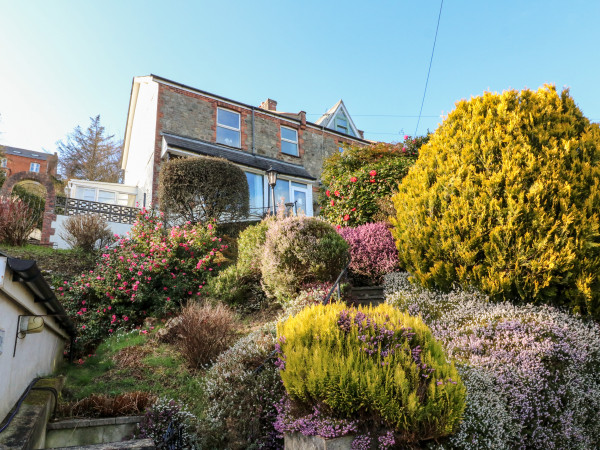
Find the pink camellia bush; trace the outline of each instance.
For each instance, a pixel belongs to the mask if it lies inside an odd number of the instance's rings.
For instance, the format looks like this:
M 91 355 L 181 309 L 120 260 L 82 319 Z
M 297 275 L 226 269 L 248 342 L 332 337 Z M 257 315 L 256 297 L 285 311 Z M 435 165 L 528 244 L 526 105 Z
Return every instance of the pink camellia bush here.
M 220 268 L 219 257 L 226 247 L 216 235 L 213 225 L 193 225 L 189 223 L 165 231 L 161 217 L 151 212 L 143 210 L 135 223 L 130 236 L 118 239 L 113 247 L 106 248 L 101 261 L 94 270 L 84 273 L 76 282 L 66 283 L 58 289 L 59 297 L 79 328 L 78 347 L 82 349 L 90 348 L 119 328 L 131 328 L 141 324 L 147 316 L 163 317 L 177 311 L 181 304 L 188 300 L 200 297 L 205 283 Z
M 350 246 L 351 258 L 350 271 L 355 283 L 364 284 L 379 284 L 385 274 L 394 271 L 398 266 L 398 253 L 391 233 L 385 223 L 369 223 L 355 227 L 345 227 L 337 230 L 341 236 L 347 241 Z

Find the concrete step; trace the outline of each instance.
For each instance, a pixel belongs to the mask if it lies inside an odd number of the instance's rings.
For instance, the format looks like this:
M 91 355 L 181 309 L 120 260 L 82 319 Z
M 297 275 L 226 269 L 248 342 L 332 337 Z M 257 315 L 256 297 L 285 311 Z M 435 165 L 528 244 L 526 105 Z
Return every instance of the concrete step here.
M 352 305 L 357 306 L 361 305 L 364 306 L 373 305 L 371 306 L 376 306 L 384 302 L 385 298 L 383 290 L 383 286 L 368 286 L 366 287 L 352 287 L 350 295 L 352 299 Z
M 53 447 L 48 450 L 117 450 L 123 449 L 136 450 L 154 450 L 156 447 L 151 439 L 138 439 L 132 440 L 118 442 L 83 445 L 64 447 Z

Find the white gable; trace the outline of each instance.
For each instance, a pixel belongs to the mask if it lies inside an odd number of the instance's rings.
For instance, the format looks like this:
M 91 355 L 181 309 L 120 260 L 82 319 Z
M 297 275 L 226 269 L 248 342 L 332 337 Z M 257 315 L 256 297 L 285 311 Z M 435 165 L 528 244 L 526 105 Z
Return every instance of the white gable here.
M 321 117 L 316 122 L 316 124 L 324 126 L 326 128 L 341 132 L 352 136 L 361 138 L 361 135 L 356 127 L 345 106 L 342 99 L 340 100 Z

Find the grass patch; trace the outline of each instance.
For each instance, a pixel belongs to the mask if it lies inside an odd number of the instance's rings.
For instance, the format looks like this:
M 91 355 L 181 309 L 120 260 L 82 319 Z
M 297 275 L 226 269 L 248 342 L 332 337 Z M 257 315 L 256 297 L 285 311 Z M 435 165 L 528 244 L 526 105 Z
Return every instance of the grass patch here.
M 68 280 L 90 270 L 95 269 L 97 258 L 96 254 L 75 249 L 55 249 L 51 247 L 30 244 L 20 247 L 0 244 L 0 251 L 11 257 L 36 260 L 38 267 L 43 271 L 49 273 L 54 280 Z
M 204 409 L 201 373 L 191 371 L 176 347 L 168 344 L 159 344 L 151 336 L 134 331 L 127 333 L 122 332 L 110 337 L 99 346 L 95 354 L 76 363 L 64 367 L 63 372 L 66 377 L 66 383 L 62 394 L 64 402 L 75 402 L 92 395 L 101 394 L 113 396 L 136 391 L 142 391 L 161 397 L 168 397 L 182 402 L 187 405 L 192 413 L 199 416 Z

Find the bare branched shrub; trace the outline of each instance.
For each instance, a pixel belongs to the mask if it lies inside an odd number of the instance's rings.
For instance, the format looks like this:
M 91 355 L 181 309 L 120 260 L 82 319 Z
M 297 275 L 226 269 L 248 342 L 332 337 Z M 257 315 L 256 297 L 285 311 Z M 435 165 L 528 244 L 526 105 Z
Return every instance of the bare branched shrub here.
M 36 227 L 37 219 L 31 208 L 24 202 L 20 198 L 0 197 L 0 241 L 10 245 L 17 246 L 24 245 L 28 237 Z
M 221 353 L 229 347 L 236 335 L 236 318 L 234 312 L 222 303 L 214 305 L 207 303 L 189 303 L 183 310 L 180 316 L 181 321 L 177 327 L 177 335 L 181 350 L 191 367 L 200 368 L 210 364 Z
M 156 397 L 148 392 L 135 391 L 122 394 L 112 397 L 99 394 L 94 394 L 78 401 L 59 404 L 59 415 L 65 417 L 114 417 L 126 415 L 136 415 L 143 414 L 146 409 L 156 401 Z
M 111 231 L 105 219 L 98 215 L 88 215 L 83 214 L 71 216 L 63 223 L 63 231 L 58 235 L 63 239 L 73 248 L 80 248 L 86 251 L 92 251 L 96 247 L 101 248 L 109 242 L 112 236 Z

